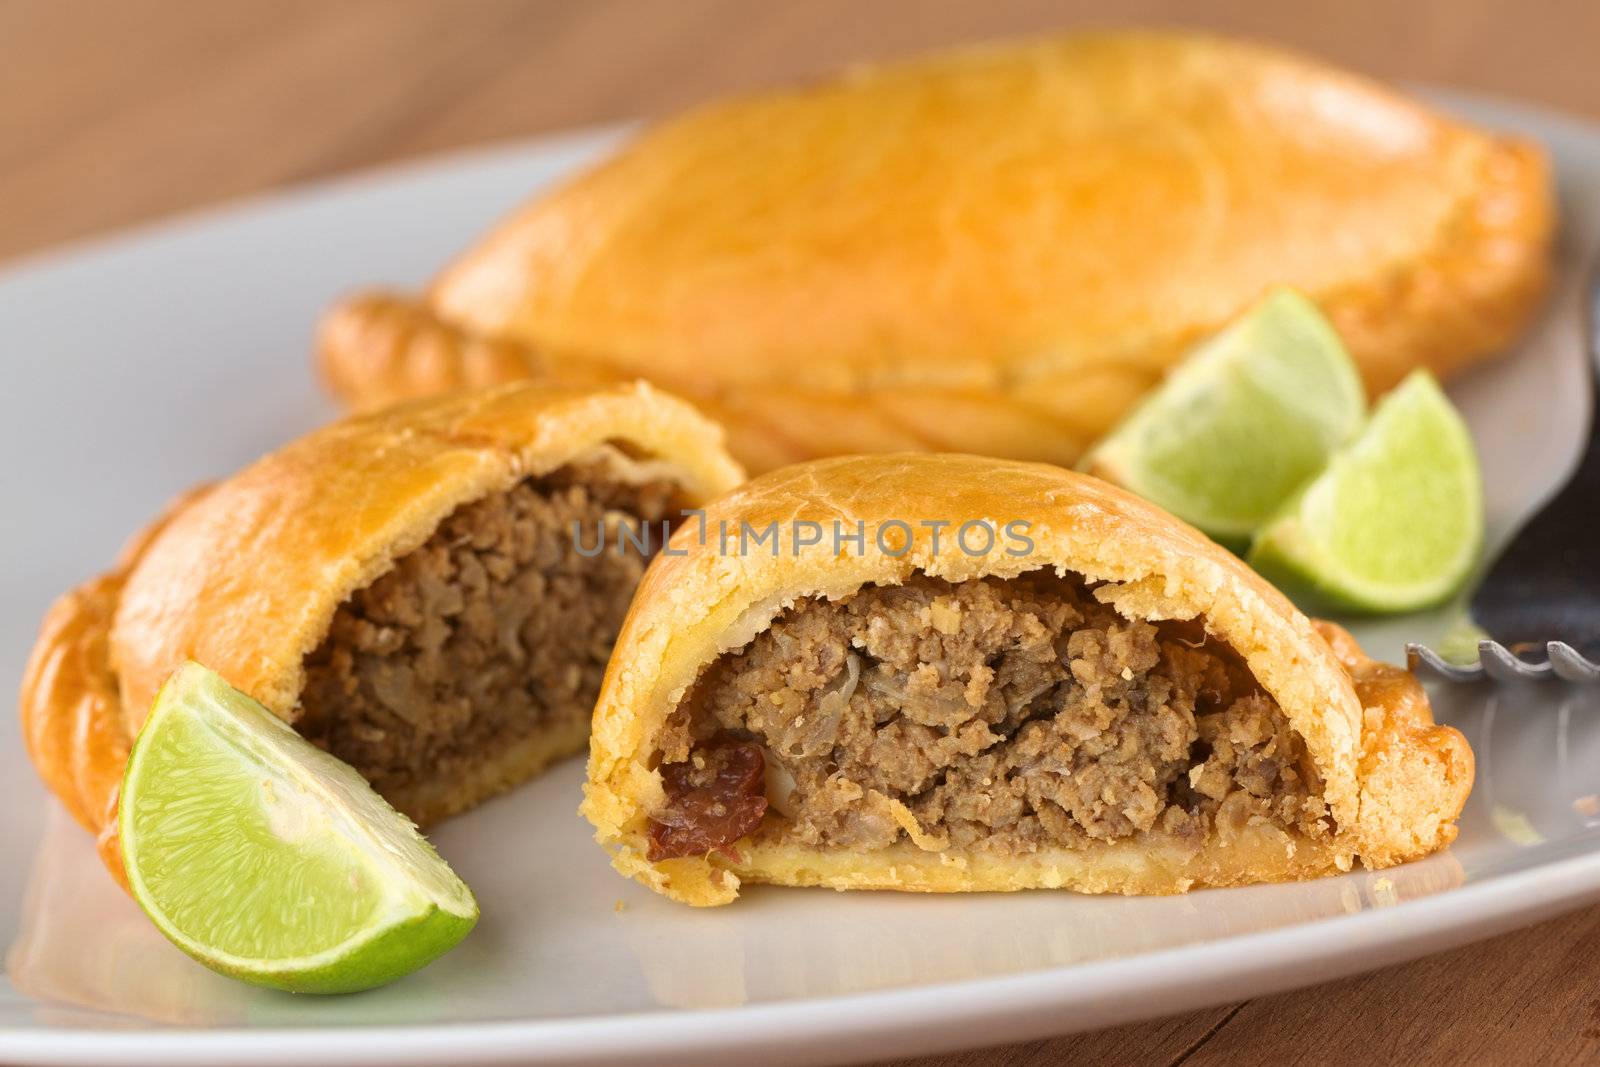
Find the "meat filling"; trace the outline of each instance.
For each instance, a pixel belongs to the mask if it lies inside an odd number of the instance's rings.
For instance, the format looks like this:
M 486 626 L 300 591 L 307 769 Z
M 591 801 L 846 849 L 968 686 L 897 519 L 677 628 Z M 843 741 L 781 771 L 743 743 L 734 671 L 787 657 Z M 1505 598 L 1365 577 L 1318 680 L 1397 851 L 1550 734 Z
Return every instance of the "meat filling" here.
M 447 518 L 429 540 L 340 607 L 321 646 L 308 657 L 299 729 L 310 740 L 353 765 L 383 793 L 403 791 L 421 779 L 450 781 L 501 748 L 537 732 L 588 720 L 612 647 L 649 555 L 618 537 L 619 527 L 654 523 L 653 547 L 659 547 L 662 520 L 675 500 L 671 482 L 623 485 L 597 465 L 574 465 L 464 506 Z M 601 537 L 596 526 L 605 528 L 604 551 L 593 551 Z M 585 553 L 573 543 L 576 522 Z
M 954 584 L 922 575 L 898 587 L 869 587 L 845 599 L 799 601 L 743 649 L 726 654 L 710 667 L 672 716 L 662 746 L 664 772 L 734 738 L 762 746 L 770 762 L 764 791 L 783 818 L 770 819 L 761 832 L 808 844 L 872 851 L 903 839 L 1018 854 L 1049 846 L 1075 847 L 1156 832 L 1196 842 L 1212 827 L 1226 833 L 1258 821 L 1320 837 L 1332 831 L 1314 766 L 1277 704 L 1259 688 L 1236 654 L 1192 623 L 1130 621 L 1095 598 L 1082 580 L 1039 571 L 1013 579 L 986 578 Z M 669 772 L 667 806 L 656 819 L 681 826 L 688 812 Z M 731 843 L 712 834 L 694 839 L 703 852 Z

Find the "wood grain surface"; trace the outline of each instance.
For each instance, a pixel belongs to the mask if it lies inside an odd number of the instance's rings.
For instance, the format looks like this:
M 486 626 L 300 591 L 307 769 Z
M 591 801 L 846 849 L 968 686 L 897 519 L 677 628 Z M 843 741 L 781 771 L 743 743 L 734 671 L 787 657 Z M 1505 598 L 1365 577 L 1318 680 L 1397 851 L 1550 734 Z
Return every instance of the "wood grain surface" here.
M 811 76 L 854 60 L 897 55 L 952 42 L 1105 22 L 1185 24 L 1269 37 L 1389 79 L 1446 84 L 1519 97 L 1599 118 L 1600 3 L 1485 0 L 1361 0 L 1321 4 L 1123 0 L 1115 5 L 1059 0 L 755 3 L 726 0 L 525 0 L 232 0 L 0 0 L 0 260 L 153 218 L 353 169 L 596 121 L 663 113 L 727 91 Z M 1070 1063 L 1579 1062 L 1600 1060 L 1600 907 L 1414 963 L 1296 992 L 1053 1041 L 1007 1046 L 1003 1032 L 973 1034 L 990 1048 L 914 1062 L 919 1067 Z

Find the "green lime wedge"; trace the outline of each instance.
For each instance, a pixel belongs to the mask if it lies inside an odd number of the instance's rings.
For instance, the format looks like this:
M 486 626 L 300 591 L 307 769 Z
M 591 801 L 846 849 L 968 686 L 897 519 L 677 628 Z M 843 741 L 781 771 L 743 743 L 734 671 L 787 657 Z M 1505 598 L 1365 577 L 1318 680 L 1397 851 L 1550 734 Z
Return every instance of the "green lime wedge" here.
M 1251 565 L 1302 603 L 1336 609 L 1388 613 L 1412 611 L 1444 601 L 1461 588 L 1476 564 L 1483 536 L 1482 489 L 1476 452 L 1466 426 L 1429 372 L 1416 371 L 1379 403 L 1359 438 L 1335 455 L 1325 472 L 1303 488 L 1259 534 L 1248 556 Z
M 471 893 L 406 818 L 388 805 L 350 766 L 317 748 L 214 672 L 190 662 L 166 681 L 132 750 L 120 798 L 120 833 L 131 893 L 161 931 L 181 949 L 213 970 L 245 981 L 297 992 L 334 993 L 372 988 L 408 974 L 455 946 L 474 927 L 479 911 Z
M 1200 345 L 1085 458 L 1080 468 L 1121 486 L 1170 511 L 1220 541 L 1240 548 L 1295 490 L 1321 470 L 1334 450 L 1356 435 L 1365 411 L 1365 398 L 1357 371 L 1336 333 L 1310 300 L 1292 289 L 1274 289 L 1232 325 Z

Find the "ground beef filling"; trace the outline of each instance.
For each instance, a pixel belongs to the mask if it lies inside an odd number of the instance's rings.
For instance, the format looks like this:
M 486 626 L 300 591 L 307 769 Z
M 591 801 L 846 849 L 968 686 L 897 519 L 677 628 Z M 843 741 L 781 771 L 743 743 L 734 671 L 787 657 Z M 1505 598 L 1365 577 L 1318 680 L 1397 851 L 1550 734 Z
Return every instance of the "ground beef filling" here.
M 307 660 L 299 728 L 307 738 L 353 765 L 384 794 L 468 771 L 488 755 L 544 729 L 588 720 L 612 646 L 649 554 L 618 538 L 619 527 L 653 523 L 652 547 L 660 547 L 661 520 L 673 505 L 673 487 L 664 481 L 631 487 L 606 478 L 603 468 L 574 465 L 462 507 L 445 520 L 431 538 L 339 608 L 324 642 Z M 578 524 L 586 556 L 574 544 L 574 523 Z M 593 553 L 605 528 L 604 551 Z
M 670 720 L 661 753 L 668 800 L 655 825 L 673 824 L 680 841 L 688 812 L 673 767 L 738 742 L 760 748 L 768 764 L 764 791 L 779 814 L 762 832 L 809 844 L 871 851 L 913 835 L 919 842 L 1016 854 L 1158 832 L 1197 843 L 1211 828 L 1227 834 L 1256 821 L 1321 837 L 1332 831 L 1313 764 L 1282 713 L 1227 647 L 1207 637 L 1199 624 L 1135 622 L 1097 601 L 1081 580 L 1036 572 L 1009 580 L 989 578 L 955 584 L 921 576 L 899 587 L 869 587 L 846 599 L 798 602 L 742 650 L 725 655 L 708 669 Z M 693 838 L 694 853 L 727 847 L 733 839 L 705 833 Z

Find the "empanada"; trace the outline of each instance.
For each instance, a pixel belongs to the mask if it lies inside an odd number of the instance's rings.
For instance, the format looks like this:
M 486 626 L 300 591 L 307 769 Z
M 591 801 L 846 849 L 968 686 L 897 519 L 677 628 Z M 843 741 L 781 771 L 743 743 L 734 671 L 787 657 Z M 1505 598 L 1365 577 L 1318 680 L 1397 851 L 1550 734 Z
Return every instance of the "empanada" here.
M 322 374 L 339 396 L 358 406 L 515 376 L 583 383 L 641 376 L 690 397 L 729 428 L 732 451 L 754 471 L 820 455 L 925 449 L 1072 463 L 1188 350 L 1276 284 L 1304 289 L 1330 317 L 1376 392 L 1423 365 L 1443 376 L 1502 348 L 1519 332 L 1545 287 L 1553 208 L 1546 162 L 1538 148 L 1448 119 L 1368 80 L 1274 48 L 1191 33 L 1117 32 L 978 47 L 853 71 L 821 84 L 711 104 L 650 129 L 610 160 L 532 202 L 443 272 L 422 296 L 358 296 L 331 312 L 320 335 Z
M 674 899 L 701 906 L 732 901 L 742 882 L 942 892 L 1061 887 L 1083 891 L 1152 894 L 1304 878 L 1407 861 L 1448 845 L 1473 778 L 1473 755 L 1459 731 L 1434 724 L 1424 691 L 1406 672 L 1368 660 L 1343 630 L 1312 622 L 1236 558 L 1168 514 L 1096 479 L 1049 466 L 957 455 L 902 454 L 818 460 L 764 475 L 709 506 L 702 526 L 686 525 L 648 570 L 620 634 L 595 713 L 584 811 L 619 870 Z
M 115 570 L 65 595 L 50 609 L 25 676 L 21 698 L 25 738 L 38 771 L 81 824 L 100 835 L 102 855 L 117 873 L 116 790 L 130 745 L 167 674 L 189 658 L 208 665 L 364 774 L 398 808 L 424 824 L 465 809 L 531 776 L 552 760 L 581 750 L 611 644 L 649 553 L 663 541 L 662 525 L 738 483 L 743 474 L 722 448 L 720 430 L 684 403 L 640 383 L 589 392 L 518 382 L 354 418 L 308 435 L 180 503 L 125 551 Z

